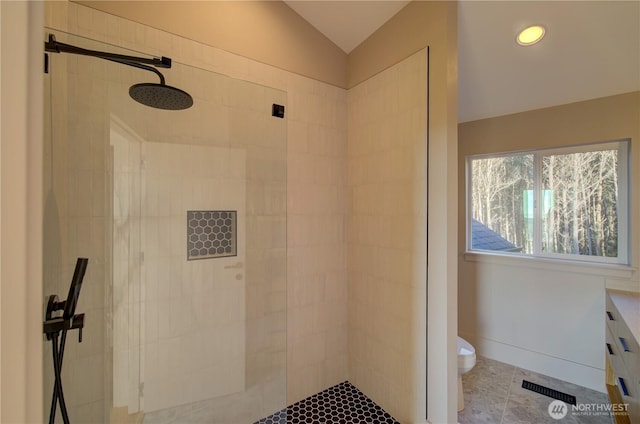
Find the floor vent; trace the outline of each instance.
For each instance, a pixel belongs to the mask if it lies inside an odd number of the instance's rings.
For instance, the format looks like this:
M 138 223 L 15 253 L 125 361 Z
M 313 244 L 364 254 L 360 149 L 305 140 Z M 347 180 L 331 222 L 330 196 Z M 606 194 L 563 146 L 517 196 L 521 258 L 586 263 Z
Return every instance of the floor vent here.
M 557 391 L 553 389 L 530 382 L 524 379 L 522 383 L 522 388 L 544 395 L 551 398 L 563 401 L 565 403 L 572 405 L 576 405 L 576 397 L 562 392 Z

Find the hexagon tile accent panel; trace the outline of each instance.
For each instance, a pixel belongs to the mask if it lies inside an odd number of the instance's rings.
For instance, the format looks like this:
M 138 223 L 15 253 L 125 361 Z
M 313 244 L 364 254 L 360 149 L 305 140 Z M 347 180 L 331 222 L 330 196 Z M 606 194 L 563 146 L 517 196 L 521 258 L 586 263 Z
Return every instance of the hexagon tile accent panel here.
M 356 388 L 350 382 L 346 381 L 300 401 L 268 417 L 260 419 L 256 424 L 296 424 L 300 423 L 323 424 L 399 424 L 399 422 Z
M 237 256 L 237 211 L 187 211 L 187 260 L 234 256 Z

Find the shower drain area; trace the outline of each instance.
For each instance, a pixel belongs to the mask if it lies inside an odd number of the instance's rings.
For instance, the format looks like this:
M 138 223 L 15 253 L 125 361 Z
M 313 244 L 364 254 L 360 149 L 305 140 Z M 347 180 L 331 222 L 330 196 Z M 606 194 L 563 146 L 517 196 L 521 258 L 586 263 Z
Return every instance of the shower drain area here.
M 327 424 L 401 424 L 350 383 L 346 381 L 296 403 L 268 417 L 260 419 L 256 424 L 296 424 L 300 423 Z
M 233 256 L 237 256 L 237 211 L 223 211 L 219 210 L 201 211 L 187 211 L 187 259 L 191 260 Z

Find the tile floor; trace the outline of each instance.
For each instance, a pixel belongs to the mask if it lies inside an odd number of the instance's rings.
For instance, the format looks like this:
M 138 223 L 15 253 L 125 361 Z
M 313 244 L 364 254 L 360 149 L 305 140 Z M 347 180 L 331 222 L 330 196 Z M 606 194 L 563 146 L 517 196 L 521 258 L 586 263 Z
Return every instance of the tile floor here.
M 361 392 L 349 382 L 346 381 L 300 401 L 268 417 L 261 419 L 256 424 L 296 424 L 300 423 L 321 424 L 401 424 Z
M 609 400 L 607 394 L 602 393 L 553 378 L 521 369 L 517 367 L 478 356 L 476 365 L 473 370 L 463 376 L 463 384 L 465 409 L 458 414 L 459 424 L 550 424 L 561 423 L 610 424 L 614 423 L 613 417 L 606 415 L 586 415 L 578 416 L 569 409 L 567 415 L 561 419 L 553 419 L 548 412 L 549 403 L 555 399 L 521 388 L 523 379 L 575 396 L 578 404 L 607 404 Z

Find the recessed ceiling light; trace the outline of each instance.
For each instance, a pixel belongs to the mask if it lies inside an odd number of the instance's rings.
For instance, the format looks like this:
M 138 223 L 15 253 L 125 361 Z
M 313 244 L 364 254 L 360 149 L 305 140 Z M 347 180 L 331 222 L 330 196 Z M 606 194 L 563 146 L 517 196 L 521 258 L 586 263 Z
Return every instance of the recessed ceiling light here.
M 545 33 L 545 28 L 540 25 L 534 25 L 526 28 L 521 31 L 518 35 L 516 40 L 519 45 L 526 46 L 532 45 L 538 42 L 544 37 Z

